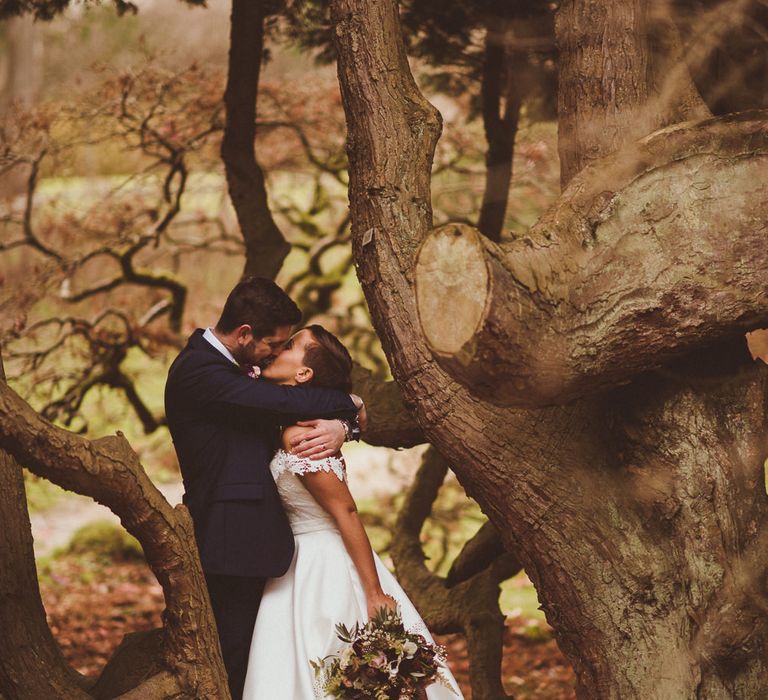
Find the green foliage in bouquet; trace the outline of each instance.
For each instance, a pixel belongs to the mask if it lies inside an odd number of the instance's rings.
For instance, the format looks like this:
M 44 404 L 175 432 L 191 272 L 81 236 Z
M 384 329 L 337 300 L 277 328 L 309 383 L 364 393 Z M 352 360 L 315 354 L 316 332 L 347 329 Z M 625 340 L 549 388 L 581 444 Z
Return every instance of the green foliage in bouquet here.
M 445 650 L 441 647 L 428 642 L 422 635 L 406 631 L 399 612 L 380 608 L 370 621 L 361 626 L 356 623 L 351 630 L 341 623 L 336 626 L 337 637 L 346 645 L 336 654 L 310 662 L 324 692 L 332 697 L 347 700 L 406 700 L 422 697 L 425 688 L 436 681 L 448 686 L 440 670 L 445 664 Z

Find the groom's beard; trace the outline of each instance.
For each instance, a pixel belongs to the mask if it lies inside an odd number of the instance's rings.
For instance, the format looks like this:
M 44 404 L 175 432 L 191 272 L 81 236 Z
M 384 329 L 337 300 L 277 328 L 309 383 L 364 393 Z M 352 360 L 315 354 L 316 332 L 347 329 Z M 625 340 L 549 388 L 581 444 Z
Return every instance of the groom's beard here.
M 270 358 L 265 358 L 261 360 L 258 361 L 255 366 L 257 366 L 262 370 L 266 369 L 269 365 L 273 363 L 276 358 L 272 357 Z

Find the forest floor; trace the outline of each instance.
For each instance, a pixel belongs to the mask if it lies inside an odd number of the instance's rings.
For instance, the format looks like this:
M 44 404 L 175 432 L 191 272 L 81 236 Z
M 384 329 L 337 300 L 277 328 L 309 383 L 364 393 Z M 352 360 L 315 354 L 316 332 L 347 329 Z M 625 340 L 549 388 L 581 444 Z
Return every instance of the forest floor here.
M 160 626 L 160 616 L 164 606 L 162 589 L 144 562 L 130 556 L 121 561 L 106 561 L 95 553 L 50 557 L 40 567 L 41 591 L 51 628 L 70 664 L 84 675 L 96 676 L 126 633 Z M 507 691 L 517 699 L 562 700 L 575 698 L 573 672 L 562 656 L 545 621 L 521 616 L 508 617 L 504 645 L 503 677 Z M 470 699 L 466 644 L 462 635 L 436 637 L 447 649 L 451 668 L 461 686 L 466 698 Z
M 120 528 L 118 519 L 107 509 L 82 496 L 59 493 L 42 507 L 33 508 L 31 518 L 41 591 L 51 628 L 69 662 L 84 675 L 96 676 L 126 633 L 158 627 L 164 604 L 162 590 L 145 563 L 139 546 Z M 538 606 L 534 589 L 525 575 L 521 574 L 506 583 L 501 603 L 507 615 L 502 673 L 507 692 L 519 700 L 569 700 L 575 697 L 573 671 L 560 652 Z M 420 450 L 399 452 L 391 460 L 391 452 L 383 452 L 361 445 L 348 459 L 351 488 L 358 502 L 375 502 L 377 498 L 402 491 L 407 486 L 420 458 Z M 436 638 L 448 651 L 449 663 L 466 697 L 470 699 L 466 642 L 459 634 Z M 182 487 L 177 477 L 157 485 L 172 505 L 181 500 Z

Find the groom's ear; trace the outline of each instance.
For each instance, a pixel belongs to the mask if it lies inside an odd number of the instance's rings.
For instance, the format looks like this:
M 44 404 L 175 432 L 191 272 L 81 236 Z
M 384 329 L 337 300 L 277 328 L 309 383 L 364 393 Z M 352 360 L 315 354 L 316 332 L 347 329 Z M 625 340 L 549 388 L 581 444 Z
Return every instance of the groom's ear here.
M 249 343 L 253 335 L 251 326 L 247 324 L 242 324 L 235 330 L 237 341 L 245 343 Z
M 313 377 L 313 370 L 309 367 L 303 366 L 297 370 L 295 377 L 298 384 L 309 382 Z

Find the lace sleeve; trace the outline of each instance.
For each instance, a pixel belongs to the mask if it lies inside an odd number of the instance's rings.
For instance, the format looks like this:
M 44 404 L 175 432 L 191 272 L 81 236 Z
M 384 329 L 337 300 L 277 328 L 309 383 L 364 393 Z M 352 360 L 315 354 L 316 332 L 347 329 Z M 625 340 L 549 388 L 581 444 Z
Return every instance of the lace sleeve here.
M 318 460 L 314 460 L 307 458 L 300 458 L 283 450 L 279 450 L 274 459 L 272 472 L 275 479 L 282 473 L 287 471 L 299 475 L 321 471 L 332 472 L 338 477 L 340 481 L 346 481 L 346 468 L 344 460 L 342 456 L 333 456 Z

